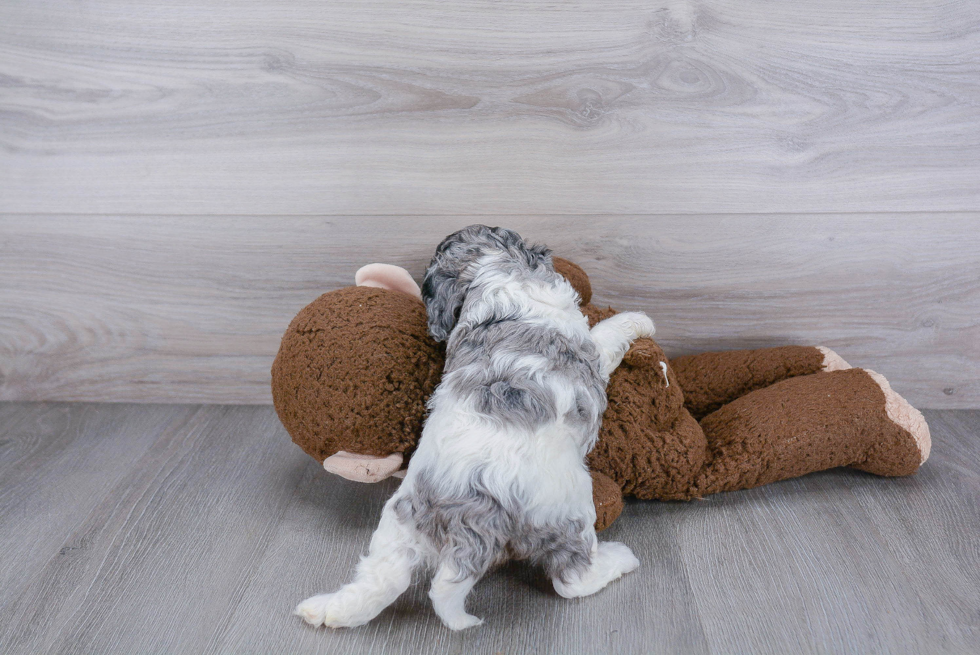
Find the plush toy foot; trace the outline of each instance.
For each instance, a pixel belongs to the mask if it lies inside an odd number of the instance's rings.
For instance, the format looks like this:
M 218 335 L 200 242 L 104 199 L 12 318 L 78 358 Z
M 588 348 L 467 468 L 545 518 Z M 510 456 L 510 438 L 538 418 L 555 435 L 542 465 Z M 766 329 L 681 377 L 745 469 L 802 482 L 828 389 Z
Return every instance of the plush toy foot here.
M 839 355 L 831 349 L 821 346 L 816 346 L 817 350 L 823 355 L 822 370 L 828 372 L 851 369 L 853 367 L 848 363 Z
M 931 435 L 927 424 L 921 412 L 910 405 L 905 399 L 892 389 L 886 378 L 872 370 L 864 369 L 881 389 L 885 397 L 886 414 L 891 421 L 911 435 L 920 453 L 920 465 L 928 459 L 931 448 Z M 826 347 L 818 346 L 824 357 L 823 370 L 828 372 L 844 370 L 852 368 L 848 363 L 835 352 Z
M 790 378 L 744 396 L 704 418 L 701 423 L 708 445 L 707 461 L 690 494 L 696 496 L 723 491 L 750 488 L 834 467 L 849 466 L 883 476 L 899 476 L 914 474 L 929 454 L 928 429 L 920 413 L 894 392 L 881 375 L 856 368 Z
M 887 416 L 897 427 L 911 436 L 919 453 L 919 460 L 918 465 L 925 463 L 930 455 L 931 447 L 931 437 L 929 428 L 921 412 L 913 407 L 901 396 L 893 390 L 885 377 L 871 370 L 864 370 L 880 388 L 885 398 L 885 408 Z M 869 462 L 855 467 L 877 473 L 875 464 L 871 463 L 869 458 Z M 890 473 L 880 473 L 886 475 Z

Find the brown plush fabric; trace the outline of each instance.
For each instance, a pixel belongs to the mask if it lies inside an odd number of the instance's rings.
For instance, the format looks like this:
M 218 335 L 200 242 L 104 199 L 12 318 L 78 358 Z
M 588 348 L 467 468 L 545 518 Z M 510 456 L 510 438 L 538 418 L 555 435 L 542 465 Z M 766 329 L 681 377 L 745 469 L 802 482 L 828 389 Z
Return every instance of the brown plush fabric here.
M 886 414 L 884 393 L 865 371 L 856 368 L 847 370 L 791 378 L 743 396 L 703 419 L 701 424 L 708 442 L 708 457 L 704 470 L 698 477 L 691 495 L 698 496 L 721 491 L 750 488 L 838 466 L 853 466 L 884 475 L 906 475 L 916 472 L 920 462 L 920 454 L 911 434 L 893 423 Z
M 694 476 L 703 464 L 707 444 L 697 423 L 684 408 L 681 389 L 670 369 L 665 379 L 660 363 L 668 361 L 662 350 L 652 339 L 639 339 L 631 347 L 620 366 L 612 375 L 607 389 L 608 405 L 604 415 L 597 445 L 588 457 L 590 468 L 603 473 L 617 482 L 626 494 L 642 498 L 671 498 L 686 492 Z
M 670 363 L 684 391 L 686 406 L 693 416 L 699 420 L 712 412 L 746 394 L 788 378 L 815 373 L 822 370 L 823 355 L 816 347 L 787 346 L 783 347 L 710 353 L 674 358 Z
M 570 261 L 560 257 L 552 257 L 553 264 L 555 271 L 564 276 L 578 293 L 580 297 L 580 305 L 586 305 L 591 302 L 592 291 L 590 282 L 588 276 L 583 269 L 576 264 Z
M 624 507 L 623 494 L 618 484 L 608 477 L 596 471 L 591 472 L 593 487 L 593 499 L 596 510 L 596 517 L 595 527 L 597 531 L 605 530 L 621 513 Z
M 427 335 L 425 307 L 420 300 L 400 292 L 368 287 L 348 287 L 321 295 L 294 318 L 285 334 L 272 369 L 272 392 L 276 411 L 294 441 L 319 462 L 338 451 L 383 456 L 412 450 L 420 437 L 426 402 L 440 379 L 444 362 L 443 350 Z
M 614 315 L 618 312 L 610 307 L 601 308 L 590 303 L 581 305 L 581 310 L 588 320 L 590 327 L 594 327 L 599 322 Z
M 922 457 L 911 434 L 888 419 L 882 389 L 860 368 L 822 374 L 823 355 L 817 348 L 795 347 L 705 354 L 669 360 L 652 339 L 639 339 L 633 344 L 607 386 L 608 405 L 595 449 L 588 456 L 599 530 L 609 525 L 621 511 L 623 493 L 644 499 L 688 499 L 714 492 L 752 487 L 835 466 L 848 465 L 882 475 L 904 475 L 916 472 Z M 322 295 L 298 314 L 284 336 L 271 376 L 275 408 L 294 441 L 319 462 L 338 451 L 383 456 L 398 452 L 411 453 L 420 437 L 427 399 L 440 380 L 445 351 L 428 336 L 424 305 L 416 298 L 400 292 L 366 287 L 349 287 Z M 578 290 L 591 326 L 617 312 L 589 304 L 591 289 L 586 273 L 570 262 L 555 257 L 556 266 Z M 699 425 L 693 416 L 705 416 Z

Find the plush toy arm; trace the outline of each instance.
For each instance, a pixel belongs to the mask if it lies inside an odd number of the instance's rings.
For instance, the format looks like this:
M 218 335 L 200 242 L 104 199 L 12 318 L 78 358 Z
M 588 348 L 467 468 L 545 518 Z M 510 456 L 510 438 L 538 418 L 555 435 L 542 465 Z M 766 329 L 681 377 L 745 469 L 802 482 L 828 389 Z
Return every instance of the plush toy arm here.
M 913 474 L 928 457 L 931 445 L 928 427 L 921 414 L 891 389 L 886 380 L 872 371 L 854 368 L 791 378 L 745 395 L 701 420 L 708 447 L 706 462 L 692 489 L 692 495 L 699 496 L 717 492 L 750 488 L 834 467 L 850 466 L 880 475 L 896 476 Z
M 699 419 L 744 395 L 788 378 L 820 372 L 851 368 L 831 350 L 819 347 L 787 346 L 774 348 L 705 353 L 672 359 L 670 363 L 684 392 L 686 406 L 693 416 Z
M 584 306 L 591 302 L 592 291 L 590 281 L 588 276 L 582 268 L 576 264 L 566 259 L 555 256 L 553 259 L 554 270 L 567 279 L 579 295 L 580 299 L 580 304 Z

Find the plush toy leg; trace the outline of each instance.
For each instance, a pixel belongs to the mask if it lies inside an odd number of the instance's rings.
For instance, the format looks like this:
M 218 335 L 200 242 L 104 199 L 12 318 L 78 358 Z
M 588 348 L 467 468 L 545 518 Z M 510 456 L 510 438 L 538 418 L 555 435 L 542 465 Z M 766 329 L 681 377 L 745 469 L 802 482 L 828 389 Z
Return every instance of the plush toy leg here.
M 850 466 L 885 476 L 913 474 L 929 455 L 930 441 L 928 428 L 921 414 L 891 389 L 886 380 L 874 372 L 853 368 L 792 378 L 745 395 L 704 418 L 701 422 L 708 444 L 708 454 L 705 465 L 692 488 L 692 496 L 749 488 L 839 466 Z
M 822 347 L 787 346 L 774 348 L 705 353 L 672 359 L 670 364 L 685 395 L 685 405 L 694 417 L 699 419 L 742 396 L 755 390 L 767 387 L 784 379 L 821 372 L 850 368 L 837 354 L 830 350 Z
M 612 478 L 596 471 L 591 471 L 593 495 L 596 513 L 595 531 L 605 530 L 621 513 L 624 507 L 622 490 Z

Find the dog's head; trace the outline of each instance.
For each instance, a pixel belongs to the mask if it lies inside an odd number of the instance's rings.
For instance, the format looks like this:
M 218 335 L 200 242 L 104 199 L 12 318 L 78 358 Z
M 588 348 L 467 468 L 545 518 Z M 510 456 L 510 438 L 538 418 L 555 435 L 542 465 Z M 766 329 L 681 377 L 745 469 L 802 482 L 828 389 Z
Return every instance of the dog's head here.
M 526 244 L 520 235 L 509 229 L 479 225 L 471 225 L 448 236 L 438 246 L 435 255 L 426 271 L 422 286 L 422 296 L 426 307 L 429 333 L 437 341 L 445 341 L 455 326 L 468 291 L 479 269 L 485 266 L 498 266 L 504 268 L 516 266 L 532 271 L 541 266 L 552 268 L 551 251 L 545 247 Z

